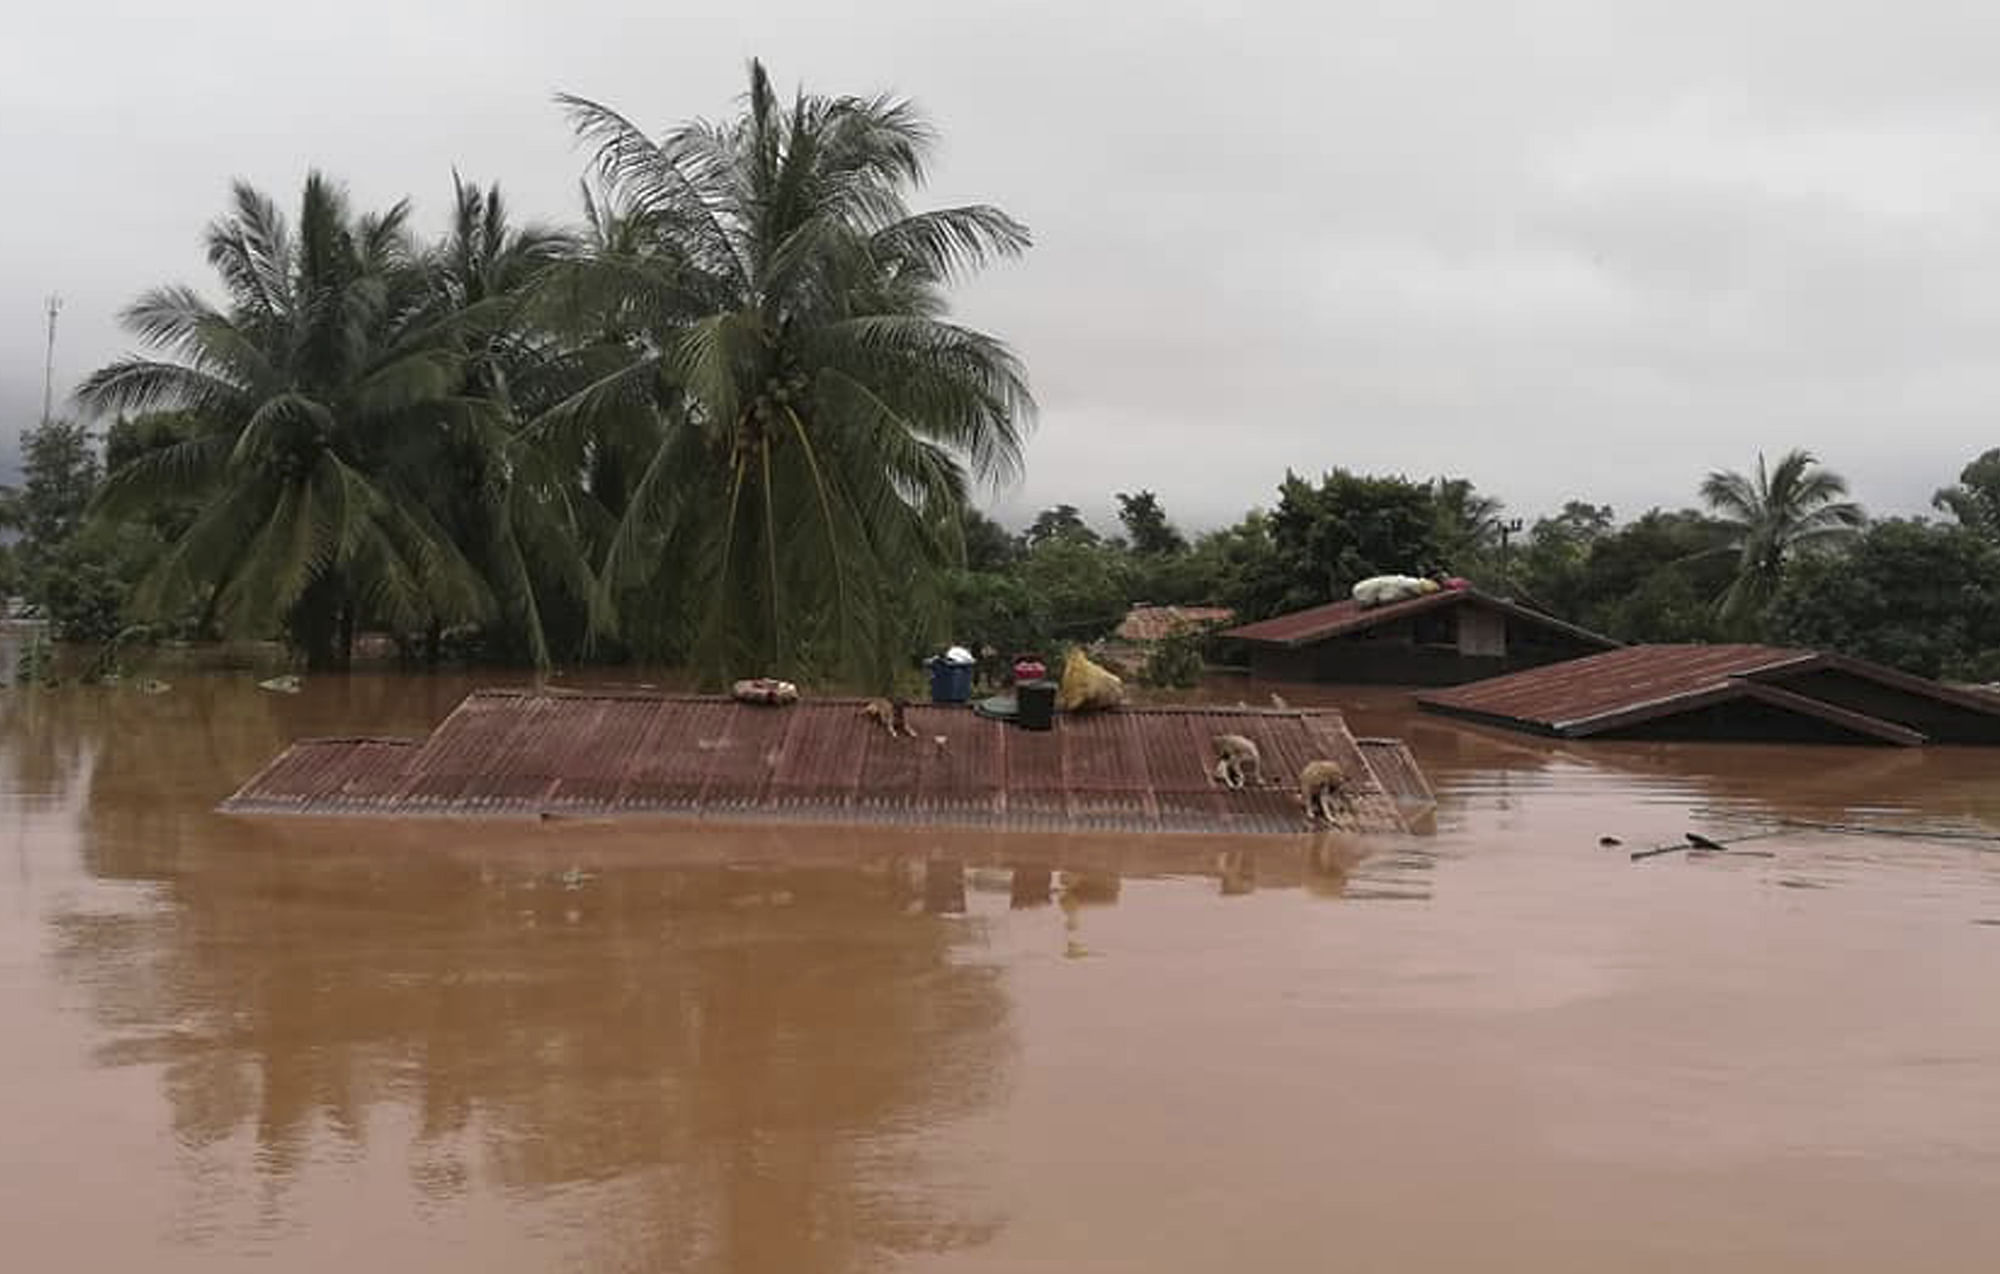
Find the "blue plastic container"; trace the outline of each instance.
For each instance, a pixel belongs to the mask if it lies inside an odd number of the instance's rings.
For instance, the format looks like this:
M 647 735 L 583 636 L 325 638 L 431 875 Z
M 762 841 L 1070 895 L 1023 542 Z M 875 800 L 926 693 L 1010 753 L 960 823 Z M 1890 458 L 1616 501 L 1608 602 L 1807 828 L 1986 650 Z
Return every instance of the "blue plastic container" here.
M 931 699 L 934 704 L 963 704 L 968 702 L 971 696 L 974 665 L 953 663 L 942 658 L 935 658 L 930 661 L 931 687 Z

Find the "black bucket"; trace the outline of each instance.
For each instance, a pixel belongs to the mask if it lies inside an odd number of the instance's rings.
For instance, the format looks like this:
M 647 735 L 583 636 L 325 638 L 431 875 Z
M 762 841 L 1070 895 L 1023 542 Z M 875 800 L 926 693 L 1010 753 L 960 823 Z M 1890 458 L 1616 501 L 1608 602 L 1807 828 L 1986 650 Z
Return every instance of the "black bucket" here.
M 1025 729 L 1043 731 L 1052 730 L 1057 690 L 1056 682 L 1044 679 L 1022 683 L 1016 686 L 1017 715 L 1016 724 Z

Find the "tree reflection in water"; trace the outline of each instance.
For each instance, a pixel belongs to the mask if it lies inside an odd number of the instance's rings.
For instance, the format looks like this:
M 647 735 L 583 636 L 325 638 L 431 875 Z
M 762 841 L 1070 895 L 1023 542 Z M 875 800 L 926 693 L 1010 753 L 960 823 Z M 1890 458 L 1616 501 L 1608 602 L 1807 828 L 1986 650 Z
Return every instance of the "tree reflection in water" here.
M 254 1171 L 277 1211 L 307 1163 L 333 1144 L 363 1151 L 387 1113 L 413 1128 L 412 1188 L 439 1198 L 491 1190 L 602 1214 L 599 1258 L 638 1267 L 827 1270 L 874 1268 L 885 1255 L 981 1242 L 998 1221 L 979 1201 L 924 1185 L 949 1175 L 926 1135 L 989 1104 L 1008 1060 L 1007 1003 L 997 967 L 973 957 L 978 923 L 921 907 L 924 873 L 887 856 L 853 867 L 556 867 L 517 858 L 480 862 L 477 827 L 436 827 L 457 852 L 384 852 L 358 823 L 345 850 L 275 843 L 272 828 L 214 817 L 207 806 L 269 751 L 269 706 L 254 697 L 207 715 L 162 697 L 157 730 L 140 714 L 71 714 L 44 728 L 88 785 L 78 842 L 88 871 L 102 881 L 151 883 L 149 905 L 59 910 L 51 919 L 62 973 L 89 990 L 107 1064 L 158 1064 L 177 1136 L 194 1170 L 213 1175 L 245 1134 L 254 1139 Z

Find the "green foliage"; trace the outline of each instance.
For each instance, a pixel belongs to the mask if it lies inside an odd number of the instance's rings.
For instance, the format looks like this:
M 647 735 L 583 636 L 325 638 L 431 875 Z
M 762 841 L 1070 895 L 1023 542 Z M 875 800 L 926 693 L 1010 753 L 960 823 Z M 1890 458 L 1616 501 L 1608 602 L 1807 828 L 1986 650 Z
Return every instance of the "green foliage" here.
M 102 641 L 121 631 L 129 586 L 156 548 L 159 540 L 145 527 L 99 528 L 86 524 L 85 514 L 99 487 L 102 471 L 95 445 L 83 425 L 56 420 L 29 432 L 24 443 L 24 485 L 18 493 L 9 493 L 0 515 L 21 536 L 12 558 L 24 597 L 48 619 L 53 635 L 60 641 Z
M 1470 479 L 1439 477 L 1429 485 L 1435 523 L 1435 540 L 1442 565 L 1458 574 L 1483 581 L 1499 575 L 1499 552 L 1503 536 L 1501 514 L 1505 506 L 1498 498 L 1478 493 Z
M 1169 521 L 1155 493 L 1143 489 L 1134 494 L 1118 493 L 1119 519 L 1126 532 L 1133 550 L 1142 556 L 1159 557 L 1184 553 L 1188 547 L 1185 538 Z
M 53 650 L 45 634 L 37 632 L 20 647 L 11 676 L 12 685 L 19 686 L 52 685 L 54 676 Z
M 107 642 L 124 629 L 125 604 L 135 573 L 128 562 L 122 561 L 105 537 L 75 537 L 60 544 L 40 561 L 33 576 L 32 597 L 47 618 L 55 639 L 66 642 Z
M 952 614 L 951 637 L 977 652 L 992 650 L 1003 657 L 1047 648 L 1053 640 L 1049 615 L 1025 582 L 1012 572 L 981 572 L 959 571 L 948 576 L 946 590 Z
M 1074 505 L 1061 504 L 1041 511 L 1023 534 L 1022 541 L 1025 547 L 1032 549 L 1055 538 L 1090 543 L 1098 543 L 1101 537 L 1084 522 L 1078 509 Z
M 1556 515 L 1535 520 L 1525 544 L 1513 563 L 1507 586 L 1532 605 L 1558 616 L 1580 617 L 1588 605 L 1591 587 L 1587 570 L 1593 548 L 1614 530 L 1615 518 L 1613 508 L 1572 500 Z
M 1718 550 L 1718 539 L 1725 533 L 1711 520 L 1693 511 L 1662 512 L 1654 510 L 1600 541 L 1591 554 L 1585 624 L 1622 640 L 1634 642 L 1693 642 L 1719 640 L 1725 635 L 1713 601 L 1728 586 L 1732 570 L 1727 552 Z
M 1133 575 L 1125 552 L 1099 542 L 1058 536 L 1043 541 L 1026 554 L 1017 572 L 1048 635 L 1080 644 L 1105 636 L 1118 626 L 1132 601 Z
M 1821 555 L 1798 563 L 1776 596 L 1769 619 L 1772 637 L 1788 643 L 1835 650 L 1926 676 L 1986 680 L 2000 677 L 2000 546 L 1971 528 L 1900 519 L 1876 522 L 1837 555 Z
M 1254 619 L 1320 604 L 1346 596 L 1355 582 L 1376 574 L 1429 572 L 1443 564 L 1431 487 L 1398 477 L 1371 477 L 1337 469 L 1325 475 L 1316 486 L 1289 472 L 1279 488 L 1279 503 L 1267 520 L 1272 550 L 1238 586 L 1236 605 L 1245 618 Z
M 1061 643 L 1084 644 L 1109 634 L 1124 617 L 1133 599 L 1135 573 L 1130 553 L 1100 541 L 1058 536 L 1043 540 L 1003 571 L 959 572 L 951 576 L 948 592 L 950 618 L 946 626 L 955 640 L 1009 654 L 1024 651 L 1050 651 Z
M 98 458 L 85 426 L 71 421 L 53 420 L 28 431 L 23 440 L 24 487 L 18 492 L 9 492 L 0 506 L 0 523 L 20 533 L 24 568 L 31 572 L 38 567 L 38 558 L 73 536 L 81 526 L 88 506 L 102 476 Z
M 337 661 L 358 623 L 377 618 L 399 628 L 493 616 L 493 593 L 421 498 L 420 483 L 436 466 L 443 441 L 456 429 L 477 429 L 493 410 L 486 401 L 461 395 L 467 353 L 427 304 L 428 282 L 399 203 L 382 214 L 355 214 L 339 187 L 315 172 L 305 182 L 295 220 L 287 220 L 268 197 L 239 182 L 230 213 L 208 229 L 208 255 L 225 285 L 230 305 L 218 310 L 185 286 L 154 289 L 126 309 L 125 326 L 160 355 L 122 358 L 88 377 L 77 397 L 98 410 L 187 412 L 200 423 L 176 441 L 131 457 L 107 481 L 96 506 L 107 521 L 160 517 L 176 505 L 200 510 L 136 591 L 132 605 L 144 617 L 169 618 L 199 599 L 228 631 L 260 636 L 284 627 L 317 667 Z
M 1932 501 L 1935 507 L 1952 515 L 1960 526 L 1980 534 L 1990 541 L 2000 543 L 2000 449 L 1992 449 L 1981 454 L 1962 469 L 1956 485 L 1938 490 Z
M 761 64 L 753 63 L 743 111 L 729 120 L 691 122 L 655 140 L 605 105 L 562 98 L 594 159 L 603 198 L 591 197 L 583 250 L 550 270 L 538 291 L 539 309 L 576 349 L 579 385 L 537 416 L 529 436 L 593 473 L 592 492 L 614 517 L 600 562 L 606 609 L 673 594 L 697 618 L 691 650 L 708 673 L 777 670 L 875 683 L 886 674 L 903 616 L 940 614 L 947 571 L 959 561 L 958 524 L 971 482 L 1014 475 L 1031 403 L 1020 362 L 1000 340 L 944 320 L 948 282 L 1028 246 L 1024 227 L 983 204 L 912 213 L 906 200 L 921 184 L 935 135 L 907 101 L 802 94 L 781 103 Z
M 120 360 L 87 379 L 79 399 L 98 412 L 138 414 L 113 426 L 112 477 L 96 506 L 106 526 L 149 525 L 169 546 L 131 597 L 137 613 L 166 619 L 194 610 L 232 633 L 286 633 L 318 665 L 343 662 L 358 627 L 382 627 L 438 651 L 444 633 L 476 630 L 479 649 L 549 665 L 558 656 L 700 658 L 710 671 L 787 669 L 870 678 L 942 618 L 941 578 L 961 560 L 960 518 L 970 483 L 1014 474 L 1030 404 L 1020 364 L 1000 341 L 943 319 L 949 282 L 1027 245 L 1024 229 L 989 206 L 910 212 L 935 136 L 909 104 L 888 98 L 778 96 L 754 63 L 744 110 L 724 122 L 694 121 L 655 141 L 596 103 L 562 99 L 596 157 L 578 232 L 515 222 L 499 190 L 454 179 L 451 224 L 436 244 L 416 242 L 405 205 L 359 214 L 326 177 L 310 176 L 292 218 L 246 185 L 206 237 L 223 304 L 180 286 L 148 292 L 124 316 L 149 353 Z M 1001 563 L 987 525 L 971 527 L 981 567 Z
M 1718 526 L 1739 559 L 1735 576 L 1719 599 L 1720 613 L 1726 625 L 1740 633 L 1753 632 L 1795 558 L 1836 545 L 1852 535 L 1865 519 L 1859 506 L 1843 499 L 1847 489 L 1844 479 L 1819 465 L 1811 453 L 1797 448 L 1785 454 L 1774 468 L 1768 468 L 1761 452 L 1754 479 L 1731 471 L 1712 472 L 1700 488 L 1705 503 L 1718 514 Z
M 962 513 L 961 534 L 964 550 L 964 566 L 967 571 L 990 572 L 1004 570 L 1020 556 L 1020 545 L 1000 524 L 969 504 Z
M 1885 524 L 1849 546 L 1863 520 L 1840 478 L 1797 450 L 1747 476 L 1716 471 L 1699 488 L 1710 513 L 1656 510 L 1620 527 L 1608 508 L 1575 500 L 1509 545 L 1500 502 L 1463 478 L 1286 473 L 1273 508 L 1188 540 L 1148 488 L 1117 493 L 1122 538 L 1105 539 L 1070 504 L 1044 509 L 1018 538 L 972 507 L 973 488 L 1018 474 L 1032 404 L 1023 367 L 1007 344 L 947 318 L 951 284 L 1029 245 L 1023 226 L 985 204 L 913 211 L 937 137 L 907 101 L 800 93 L 782 100 L 757 63 L 738 112 L 649 136 L 607 106 L 562 98 L 593 159 L 576 228 L 517 221 L 498 188 L 453 179 L 448 228 L 432 243 L 411 233 L 406 203 L 366 213 L 315 172 L 290 214 L 242 183 L 205 238 L 220 300 L 177 286 L 144 293 L 123 317 L 144 350 L 88 377 L 78 400 L 108 420 L 102 466 L 83 427 L 59 421 L 28 436 L 24 488 L 0 498 L 0 521 L 20 534 L 0 572 L 46 609 L 60 637 L 111 640 L 138 617 L 192 632 L 283 633 L 318 665 L 342 662 L 359 628 L 385 628 L 407 647 L 531 661 L 641 658 L 694 663 L 708 677 L 767 671 L 878 687 L 944 635 L 1011 653 L 1109 634 L 1134 602 L 1231 605 L 1247 620 L 1340 599 L 1365 575 L 1450 570 L 1626 640 L 1704 640 L 1763 628 L 1931 670 L 1985 667 L 1988 553 L 2000 553 L 2000 449 L 1975 458 L 1935 500 L 1959 525 Z M 1200 668 L 1199 640 L 1163 644 L 1146 674 L 1179 684 Z
M 1553 571 L 1547 583 L 1529 576 L 1533 595 L 1561 616 L 1625 641 L 1680 642 L 1716 640 L 1723 635 L 1713 600 L 1731 581 L 1734 569 L 1723 525 L 1695 511 L 1651 511 L 1617 530 L 1605 530 L 1609 511 L 1572 505 L 1548 532 L 1548 543 L 1531 542 L 1528 563 L 1546 560 Z
M 1141 678 L 1149 684 L 1162 687 L 1187 688 L 1196 685 L 1204 669 L 1204 651 L 1209 635 L 1202 630 L 1186 630 L 1169 634 L 1154 642 L 1148 654 Z

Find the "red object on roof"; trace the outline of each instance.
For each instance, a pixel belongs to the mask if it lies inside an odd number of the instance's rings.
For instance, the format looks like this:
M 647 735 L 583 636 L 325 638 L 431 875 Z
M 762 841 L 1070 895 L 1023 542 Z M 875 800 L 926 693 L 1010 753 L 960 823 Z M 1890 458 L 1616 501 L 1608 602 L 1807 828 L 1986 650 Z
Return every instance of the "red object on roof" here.
M 893 739 L 861 714 L 861 700 L 809 700 L 776 709 L 726 699 L 619 692 L 542 694 L 488 690 L 472 694 L 425 741 L 308 740 L 295 744 L 222 804 L 227 812 L 267 814 L 514 817 L 628 814 L 767 822 L 839 822 L 1065 830 L 1299 835 L 1308 830 L 1293 778 L 1307 761 L 1330 758 L 1363 779 L 1355 814 L 1358 831 L 1408 831 L 1404 807 L 1415 793 L 1408 757 L 1357 745 L 1337 711 L 1163 707 L 1066 716 L 1048 733 L 1021 731 L 958 707 L 911 705 L 906 716 L 918 737 Z M 1273 786 L 1231 793 L 1211 782 L 1212 734 L 1238 733 L 1257 741 Z M 1387 786 L 1377 778 L 1370 756 L 1396 766 Z
M 1634 646 L 1459 687 L 1418 694 L 1418 703 L 1432 710 L 1562 737 L 1583 737 L 1624 731 L 1718 708 L 1745 708 L 1765 723 L 1788 716 L 1811 719 L 1839 734 L 1907 745 L 1929 741 L 2000 742 L 2000 701 L 1852 658 L 1807 650 L 1748 644 Z M 1736 737 L 1726 719 L 1713 719 L 1711 738 Z
M 1351 598 L 1239 626 L 1221 634 L 1224 638 L 1291 647 L 1307 645 L 1357 632 L 1436 609 L 1464 605 L 1476 605 L 1496 610 L 1520 621 L 1560 631 L 1589 644 L 1612 650 L 1620 645 L 1616 640 L 1469 587 L 1444 590 L 1414 598 L 1366 608 Z

